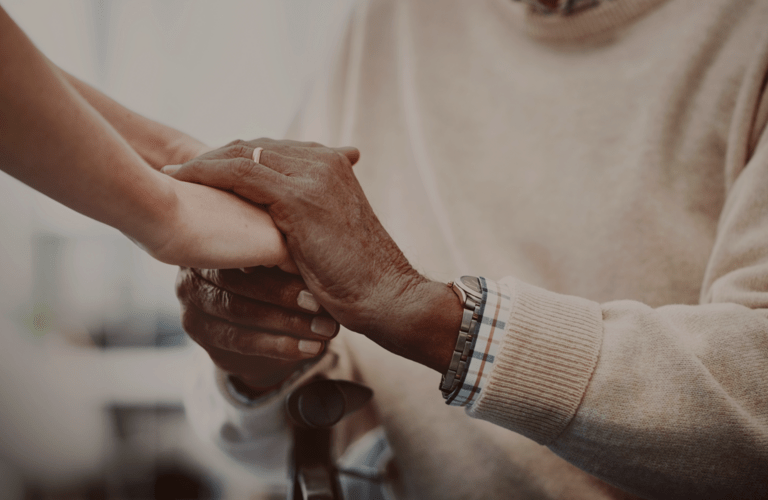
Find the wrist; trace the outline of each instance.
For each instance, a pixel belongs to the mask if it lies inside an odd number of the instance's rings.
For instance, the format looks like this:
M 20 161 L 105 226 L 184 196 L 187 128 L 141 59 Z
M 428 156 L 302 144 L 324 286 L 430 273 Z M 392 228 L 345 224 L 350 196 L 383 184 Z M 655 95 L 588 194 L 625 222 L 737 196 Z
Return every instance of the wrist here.
M 174 180 L 163 174 L 150 170 L 150 175 L 154 178 L 152 184 L 153 195 L 143 197 L 141 208 L 134 211 L 134 219 L 125 226 L 119 228 L 122 232 L 148 253 L 161 261 L 162 251 L 174 237 L 174 231 L 177 221 L 180 217 L 179 213 L 180 201 Z
M 260 400 L 266 399 L 270 395 L 280 392 L 283 388 L 294 383 L 306 373 L 322 356 L 297 363 L 287 363 L 284 367 L 276 368 L 266 373 L 252 377 L 245 374 L 237 374 L 218 368 L 223 375 L 226 389 L 235 399 L 245 404 L 254 404 Z M 268 364 L 274 364 L 269 362 L 276 360 L 264 360 Z
M 279 389 L 283 384 L 286 379 L 281 379 L 278 383 L 261 387 L 261 384 L 253 385 L 246 382 L 242 379 L 233 374 L 227 374 L 227 387 L 233 396 L 243 400 L 242 402 L 251 402 Z
M 161 165 L 156 166 L 159 169 L 166 165 L 180 165 L 214 149 L 201 142 L 183 133 L 179 133 L 179 136 L 169 142 L 167 149 L 167 160 Z
M 142 139 L 134 138 L 132 145 L 153 169 L 158 170 L 166 165 L 177 164 L 182 164 L 210 150 L 208 146 L 186 134 L 160 125 L 148 126 Z
M 434 369 L 443 374 L 449 366 L 461 323 L 463 308 L 454 292 L 445 283 L 432 281 L 420 276 L 420 279 L 395 298 L 387 309 L 390 312 L 377 318 L 376 325 L 367 336 L 392 352 Z

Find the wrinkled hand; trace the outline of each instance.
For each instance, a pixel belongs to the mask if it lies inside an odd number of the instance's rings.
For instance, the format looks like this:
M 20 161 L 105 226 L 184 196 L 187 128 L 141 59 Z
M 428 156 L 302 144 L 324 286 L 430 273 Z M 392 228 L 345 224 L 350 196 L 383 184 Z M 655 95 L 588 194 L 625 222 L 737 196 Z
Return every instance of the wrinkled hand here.
M 243 157 L 226 160 L 188 162 L 172 174 L 174 178 L 229 190 L 266 207 L 278 228 L 285 236 L 289 251 L 308 288 L 333 318 L 350 329 L 364 334 L 387 349 L 440 371 L 446 366 L 451 354 L 461 316 L 460 306 L 454 294 L 443 284 L 429 281 L 414 270 L 375 216 L 352 170 L 352 164 L 360 156 L 355 148 L 331 149 L 315 144 L 261 139 L 249 142 L 249 146 L 264 148 L 258 163 Z
M 311 296 L 301 278 L 274 268 L 257 267 L 247 273 L 237 270 L 212 270 L 180 268 L 176 286 L 177 295 L 181 303 L 182 320 L 184 328 L 191 337 L 208 352 L 213 361 L 220 369 L 235 376 L 254 390 L 261 391 L 278 384 L 289 376 L 304 363 L 310 361 L 321 353 L 326 342 L 338 333 L 338 326 Z

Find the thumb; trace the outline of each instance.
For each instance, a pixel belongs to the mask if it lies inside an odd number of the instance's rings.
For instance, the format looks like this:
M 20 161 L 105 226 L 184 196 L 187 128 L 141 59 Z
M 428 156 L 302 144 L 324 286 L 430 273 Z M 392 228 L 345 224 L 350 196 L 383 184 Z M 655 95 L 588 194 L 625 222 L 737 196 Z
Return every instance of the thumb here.
M 287 177 L 272 169 L 257 163 L 247 158 L 234 158 L 230 159 L 206 160 L 196 159 L 181 165 L 170 165 L 163 167 L 160 171 L 179 181 L 195 183 L 224 190 L 233 192 L 257 204 L 270 205 L 282 197 L 287 187 Z
M 332 148 L 337 152 L 342 154 L 347 157 L 347 158 L 353 166 L 359 161 L 360 157 L 360 152 L 357 148 L 353 147 L 341 147 L 337 148 Z
M 295 262 L 292 257 L 288 254 L 285 260 L 277 264 L 277 267 L 286 272 L 292 274 L 296 275 L 300 275 L 300 272 Z

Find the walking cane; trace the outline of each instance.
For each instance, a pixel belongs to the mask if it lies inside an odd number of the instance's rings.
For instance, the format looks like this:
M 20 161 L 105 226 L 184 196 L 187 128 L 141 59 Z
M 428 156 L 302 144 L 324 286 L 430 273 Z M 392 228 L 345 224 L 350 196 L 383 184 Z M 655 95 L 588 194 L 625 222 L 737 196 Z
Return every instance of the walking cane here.
M 337 500 L 343 498 L 339 481 L 339 474 L 334 462 L 331 446 L 332 427 L 345 417 L 361 408 L 372 396 L 372 390 L 360 384 L 342 380 L 317 379 L 293 391 L 286 399 L 286 410 L 293 424 L 294 434 L 293 448 L 289 465 L 291 480 L 289 484 L 288 500 Z

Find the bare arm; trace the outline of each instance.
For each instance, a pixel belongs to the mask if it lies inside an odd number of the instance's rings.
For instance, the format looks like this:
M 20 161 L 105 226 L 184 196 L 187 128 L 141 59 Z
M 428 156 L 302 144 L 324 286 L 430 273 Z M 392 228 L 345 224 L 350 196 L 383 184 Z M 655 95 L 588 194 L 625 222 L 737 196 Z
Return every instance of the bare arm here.
M 137 240 L 151 243 L 155 235 L 150 234 L 153 224 L 175 205 L 174 193 L 169 184 L 156 174 L 126 142 L 59 74 L 4 11 L 0 11 L 0 114 L 2 121 L 0 148 L 0 160 L 3 170 L 36 189 L 82 213 L 118 228 Z
M 164 125 L 142 116 L 121 105 L 94 88 L 62 70 L 57 68 L 63 77 L 84 99 L 106 119 L 112 126 L 149 165 L 157 170 L 168 164 L 181 164 L 209 150 L 206 145 L 190 136 L 171 127 Z
M 78 93 L 57 68 L 45 58 L 5 12 L 0 8 L 0 168 L 35 189 L 81 213 L 119 229 L 160 260 L 174 264 L 205 267 L 238 267 L 282 264 L 288 260 L 281 235 L 264 211 L 230 194 L 198 185 L 178 182 L 154 170 L 112 125 Z M 82 88 L 87 95 L 102 104 L 105 115 L 115 117 L 115 121 L 141 152 L 148 139 L 140 127 L 132 127 L 140 117 Z M 241 155 L 244 148 L 235 147 Z

